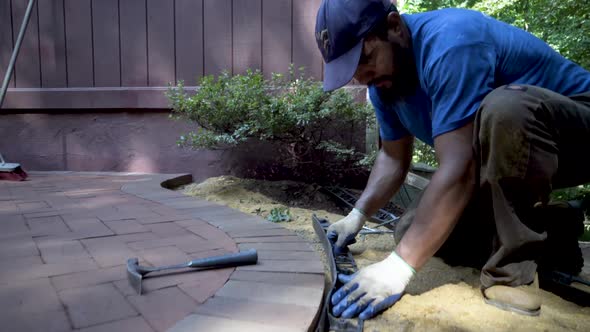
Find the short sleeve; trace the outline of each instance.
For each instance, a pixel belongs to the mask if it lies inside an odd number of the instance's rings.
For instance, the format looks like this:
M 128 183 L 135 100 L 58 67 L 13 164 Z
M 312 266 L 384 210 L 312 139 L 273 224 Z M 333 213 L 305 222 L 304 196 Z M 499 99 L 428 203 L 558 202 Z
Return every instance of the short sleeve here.
M 397 140 L 410 135 L 410 134 L 400 121 L 399 117 L 393 108 L 393 106 L 386 106 L 382 103 L 377 90 L 374 86 L 369 86 L 369 98 L 374 108 L 379 127 L 380 135 L 382 140 L 391 141 Z
M 480 43 L 472 45 L 461 45 L 448 49 L 429 66 L 426 72 L 427 89 L 432 101 L 432 132 L 433 138 L 442 134 L 458 129 L 472 121 L 479 106 L 486 95 L 493 90 L 496 55 L 493 49 L 490 45 Z

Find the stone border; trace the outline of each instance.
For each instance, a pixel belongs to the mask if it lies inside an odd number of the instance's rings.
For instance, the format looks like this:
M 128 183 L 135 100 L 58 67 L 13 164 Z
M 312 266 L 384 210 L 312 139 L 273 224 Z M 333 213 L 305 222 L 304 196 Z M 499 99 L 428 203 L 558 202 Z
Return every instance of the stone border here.
M 196 308 L 195 313 L 178 322 L 170 331 L 286 331 L 309 331 L 315 328 L 319 316 L 325 289 L 324 267 L 318 254 L 312 248 L 307 241 L 279 225 L 270 223 L 259 217 L 247 214 L 222 205 L 190 197 L 168 189 L 192 182 L 192 176 L 188 174 L 159 174 L 74 172 L 85 175 L 145 175 L 146 179 L 139 179 L 123 185 L 121 191 L 176 209 L 181 213 L 207 222 L 225 232 L 236 244 L 239 249 L 256 248 L 259 254 L 259 261 L 257 265 L 237 267 L 225 285 L 216 291 L 215 295 Z

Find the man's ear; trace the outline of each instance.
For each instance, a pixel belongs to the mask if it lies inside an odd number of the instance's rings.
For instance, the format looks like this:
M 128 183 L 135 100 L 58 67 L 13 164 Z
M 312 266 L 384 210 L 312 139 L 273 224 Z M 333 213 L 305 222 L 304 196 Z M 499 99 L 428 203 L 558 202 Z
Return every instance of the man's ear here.
M 408 31 L 404 27 L 402 19 L 398 12 L 390 12 L 387 17 L 388 33 L 388 40 L 391 42 L 396 43 L 403 47 L 409 47 L 408 43 L 409 37 L 406 32 Z
M 365 54 L 369 54 L 373 52 L 373 51 L 376 46 L 376 42 L 380 40 L 379 39 L 376 35 L 371 34 L 367 36 L 366 36 L 364 40 L 363 48 L 362 52 Z

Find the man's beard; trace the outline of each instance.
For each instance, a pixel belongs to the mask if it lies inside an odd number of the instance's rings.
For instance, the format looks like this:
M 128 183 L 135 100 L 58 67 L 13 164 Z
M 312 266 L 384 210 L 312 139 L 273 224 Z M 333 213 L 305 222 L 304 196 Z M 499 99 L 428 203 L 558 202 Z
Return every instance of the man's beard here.
M 411 46 L 406 48 L 396 44 L 392 44 L 394 55 L 392 60 L 395 72 L 394 75 L 381 76 L 372 81 L 371 84 L 378 83 L 384 81 L 391 81 L 391 87 L 377 87 L 380 98 L 383 102 L 394 102 L 403 98 L 414 94 L 419 85 L 413 53 Z

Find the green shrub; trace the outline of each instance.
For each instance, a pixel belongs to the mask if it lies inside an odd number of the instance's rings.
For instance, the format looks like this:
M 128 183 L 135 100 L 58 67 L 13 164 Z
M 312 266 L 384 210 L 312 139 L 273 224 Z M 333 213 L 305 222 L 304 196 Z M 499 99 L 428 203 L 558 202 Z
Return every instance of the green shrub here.
M 289 208 L 285 207 L 276 207 L 278 208 L 273 208 L 270 212 L 267 218 L 268 221 L 276 223 L 281 222 L 287 222 L 291 221 L 291 216 Z
M 581 185 L 569 188 L 561 189 L 556 190 L 551 193 L 551 199 L 554 200 L 566 201 L 575 200 L 582 201 L 582 203 L 586 220 L 590 220 L 590 184 Z M 590 233 L 590 229 L 585 231 Z
M 438 167 L 438 162 L 436 158 L 435 151 L 433 147 L 416 139 L 414 143 L 414 147 L 412 161 L 414 163 L 423 163 L 430 166 L 434 167 Z
M 173 109 L 173 117 L 190 121 L 197 125 L 196 129 L 181 136 L 178 142 L 181 146 L 207 149 L 230 148 L 252 139 L 277 143 L 281 148 L 279 158 L 284 166 L 296 173 L 317 177 L 340 175 L 345 173 L 366 171 L 367 165 L 363 164 L 365 154 L 356 148 L 364 139 L 363 133 L 368 119 L 374 116 L 372 110 L 364 103 L 356 102 L 350 89 L 342 89 L 327 93 L 323 91 L 321 83 L 304 77 L 302 68 L 296 72 L 291 68 L 289 75 L 273 74 L 271 79 L 267 79 L 258 71 L 249 71 L 245 74 L 232 76 L 226 72 L 216 78 L 209 76 L 203 78 L 198 89 L 189 94 L 182 82 L 170 87 L 166 94 Z
M 584 233 L 579 237 L 579 241 L 581 241 L 590 242 L 590 224 L 586 223 L 584 225 Z

